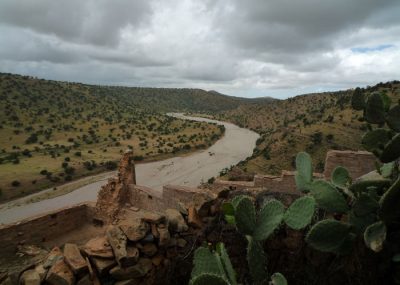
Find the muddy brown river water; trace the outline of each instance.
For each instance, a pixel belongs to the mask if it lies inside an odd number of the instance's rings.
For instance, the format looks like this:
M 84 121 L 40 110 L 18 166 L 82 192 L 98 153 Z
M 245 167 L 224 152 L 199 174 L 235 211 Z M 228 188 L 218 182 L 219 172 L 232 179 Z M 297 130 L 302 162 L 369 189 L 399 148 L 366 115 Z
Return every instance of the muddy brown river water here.
M 140 164 L 136 165 L 137 184 L 146 186 L 161 191 L 163 185 L 171 184 L 197 187 L 201 182 L 205 182 L 210 178 L 218 175 L 221 170 L 237 163 L 252 155 L 252 153 L 259 135 L 252 131 L 229 123 L 197 117 L 192 117 L 177 113 L 170 113 L 169 115 L 183 119 L 215 123 L 225 126 L 225 135 L 209 148 L 186 156 L 170 158 L 165 160 Z M 96 201 L 98 192 L 102 185 L 106 184 L 108 178 L 115 175 L 115 171 L 101 175 L 97 175 L 98 181 L 93 182 L 64 195 L 31 203 L 24 202 L 35 196 L 47 191 L 52 191 L 51 189 L 19 199 L 17 204 L 14 200 L 0 206 L 0 224 L 4 224 L 11 223 L 65 207 L 88 201 Z

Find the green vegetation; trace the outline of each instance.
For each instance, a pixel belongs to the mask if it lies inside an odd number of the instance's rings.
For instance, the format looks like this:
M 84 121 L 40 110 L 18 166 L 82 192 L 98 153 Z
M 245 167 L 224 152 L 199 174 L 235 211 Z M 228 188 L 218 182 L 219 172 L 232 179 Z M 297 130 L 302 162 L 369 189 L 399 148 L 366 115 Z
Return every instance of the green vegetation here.
M 217 125 L 177 119 L 164 115 L 164 111 L 199 111 L 210 112 L 216 109 L 235 108 L 240 100 L 212 92 L 190 89 L 163 89 L 96 86 L 73 83 L 42 80 L 29 77 L 7 74 L 0 74 L 0 146 L 0 188 L 2 193 L 0 200 L 6 200 L 25 195 L 88 175 L 116 169 L 121 153 L 128 148 L 133 148 L 136 161 L 161 159 L 178 154 L 182 154 L 208 147 L 223 135 L 224 129 Z M 208 110 L 205 104 L 212 106 Z
M 266 284 L 271 277 L 271 284 L 287 284 L 285 277 L 279 273 L 269 275 L 267 269 L 267 257 L 264 251 L 266 241 L 284 223 L 292 230 L 306 229 L 305 242 L 315 250 L 336 256 L 331 265 L 335 264 L 336 270 L 348 266 L 342 256 L 351 256 L 346 260 L 360 264 L 358 260 L 365 259 L 366 263 L 374 264 L 372 259 L 379 263 L 379 276 L 384 274 L 385 284 L 400 284 L 400 255 L 398 238 L 400 231 L 400 155 L 398 138 L 400 133 L 398 127 L 400 117 L 393 114 L 398 112 L 400 102 L 395 103 L 384 93 L 367 93 L 356 88 L 352 101 L 352 106 L 363 110 L 365 120 L 370 126 L 362 141 L 365 148 L 374 152 L 380 162 L 377 166 L 377 170 L 367 174 L 356 181 L 352 181 L 348 172 L 344 167 L 339 166 L 334 169 L 330 180 L 314 179 L 311 155 L 304 152 L 297 153 L 295 162 L 297 171 L 295 179 L 298 190 L 302 192 L 302 198 L 295 199 L 286 210 L 281 202 L 270 198 L 257 212 L 251 197 L 241 195 L 236 196 L 229 202 L 223 204 L 222 208 L 227 224 L 235 225 L 236 229 L 246 237 L 248 269 L 251 277 L 251 284 Z M 200 268 L 199 263 L 213 264 L 198 252 L 207 252 L 208 257 L 213 256 L 217 262 L 219 255 L 204 248 L 196 250 L 191 284 L 206 284 L 194 282 L 199 272 L 205 273 L 205 277 L 210 277 L 208 268 Z M 224 271 L 220 271 L 220 281 L 204 279 L 210 284 L 233 284 Z M 310 280 L 300 280 L 306 284 L 317 282 L 309 275 Z M 359 274 L 368 275 L 367 269 L 360 267 Z M 225 268 L 216 262 L 214 268 Z M 331 281 L 329 275 L 323 278 Z M 335 269 L 328 268 L 328 273 Z M 364 246 L 371 251 L 367 253 Z
M 253 156 L 243 162 L 238 166 L 247 173 L 272 174 L 279 175 L 282 170 L 294 170 L 296 153 L 306 150 L 311 155 L 315 172 L 322 172 L 327 151 L 331 149 L 344 150 L 357 150 L 362 149 L 362 135 L 371 127 L 371 123 L 364 118 L 362 112 L 364 101 L 359 102 L 359 98 L 366 98 L 373 93 L 385 94 L 384 103 L 380 103 L 379 99 L 369 99 L 372 107 L 378 104 L 388 106 L 388 99 L 393 103 L 400 101 L 400 82 L 395 81 L 386 83 L 381 83 L 371 87 L 342 91 L 302 95 L 287 99 L 255 104 L 243 104 L 236 109 L 228 110 L 216 115 L 216 119 L 230 121 L 243 127 L 249 128 L 259 133 L 261 136 L 257 143 Z M 394 129 L 399 129 L 400 107 L 394 107 L 386 113 L 387 124 Z M 368 116 L 373 116 L 382 123 L 382 114 L 367 112 Z M 233 175 L 228 174 L 227 179 L 234 179 Z M 355 90 L 356 96 L 352 102 L 352 95 Z M 352 110 L 352 105 L 358 107 L 357 111 Z

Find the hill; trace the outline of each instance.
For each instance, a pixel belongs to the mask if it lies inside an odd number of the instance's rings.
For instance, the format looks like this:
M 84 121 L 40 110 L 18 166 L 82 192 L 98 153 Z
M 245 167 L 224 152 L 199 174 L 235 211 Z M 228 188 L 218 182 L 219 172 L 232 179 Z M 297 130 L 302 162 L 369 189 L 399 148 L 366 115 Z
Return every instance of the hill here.
M 275 174 L 280 174 L 281 170 L 294 170 L 294 163 L 295 155 L 300 151 L 306 151 L 311 154 L 318 172 L 322 171 L 327 150 L 331 149 L 344 150 L 342 149 L 355 150 L 363 149 L 360 143 L 362 135 L 370 126 L 363 120 L 361 112 L 354 111 L 350 106 L 353 89 L 343 91 L 308 94 L 282 100 L 271 101 L 266 104 L 250 104 L 242 105 L 235 109 L 226 111 L 216 116 L 217 119 L 230 121 L 243 127 L 249 128 L 261 134 L 253 156 L 240 164 L 240 168 L 225 177 L 232 180 L 241 170 L 246 173 Z M 400 98 L 400 85 L 398 81 L 381 83 L 375 86 L 363 88 L 363 92 L 385 92 L 392 100 L 392 104 L 397 103 Z
M 0 160 L 0 200 L 8 199 L 27 194 L 90 174 L 114 169 L 121 152 L 130 146 L 134 148 L 136 160 L 162 159 L 177 153 L 183 153 L 209 146 L 223 134 L 223 129 L 215 125 L 204 123 L 184 121 L 165 116 L 162 111 L 194 111 L 209 112 L 224 110 L 237 107 L 241 99 L 195 89 L 163 89 L 98 86 L 75 83 L 51 81 L 10 74 L 0 74 L 0 143 L 1 147 Z

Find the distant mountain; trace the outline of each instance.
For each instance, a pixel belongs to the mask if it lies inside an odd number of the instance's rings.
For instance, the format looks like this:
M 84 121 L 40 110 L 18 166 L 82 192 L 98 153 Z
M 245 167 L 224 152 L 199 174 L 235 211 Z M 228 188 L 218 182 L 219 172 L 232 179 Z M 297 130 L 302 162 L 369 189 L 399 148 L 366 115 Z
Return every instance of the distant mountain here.
M 165 112 L 172 111 L 206 113 L 225 111 L 234 109 L 238 107 L 242 104 L 254 102 L 250 99 L 242 98 L 224 95 L 216 91 L 207 91 L 199 89 L 181 88 L 158 88 L 136 87 L 105 86 L 38 79 L 33 77 L 10 74 L 0 73 L 0 79 L 3 84 L 9 86 L 10 91 L 17 91 L 23 101 L 23 96 L 34 97 L 43 102 L 50 102 L 67 99 L 72 104 L 82 105 L 78 101 L 84 104 L 92 102 L 94 104 L 107 104 L 110 106 L 118 106 L 122 108 L 131 108 L 138 109 L 148 112 Z M 34 92 L 30 88 L 34 87 Z M 52 107 L 57 108 L 57 104 Z

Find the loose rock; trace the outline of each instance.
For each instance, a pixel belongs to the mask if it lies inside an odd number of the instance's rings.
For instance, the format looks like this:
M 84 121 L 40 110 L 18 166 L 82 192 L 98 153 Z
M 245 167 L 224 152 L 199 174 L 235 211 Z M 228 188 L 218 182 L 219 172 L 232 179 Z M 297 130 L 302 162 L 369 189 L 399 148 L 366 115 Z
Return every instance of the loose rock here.
M 188 226 L 187 226 L 183 217 L 180 212 L 175 209 L 168 209 L 165 211 L 168 222 L 169 222 L 169 226 L 170 230 L 177 232 L 183 232 L 188 230 Z
M 140 240 L 145 237 L 147 233 L 149 230 L 149 225 L 145 222 L 141 220 L 137 219 L 133 220 L 121 222 L 123 223 L 120 226 L 122 230 L 125 234 L 129 240 L 135 242 Z
M 158 250 L 156 245 L 152 243 L 146 243 L 148 244 L 144 244 L 143 248 L 141 250 L 142 253 L 147 256 L 150 257 L 154 256 L 157 252 L 157 250 Z
M 152 268 L 152 263 L 150 259 L 146 258 L 140 258 L 137 264 L 129 267 L 123 268 L 118 265 L 112 269 L 111 268 L 110 274 L 117 280 L 127 280 L 129 279 L 142 277 L 146 275 Z
M 123 263 L 126 258 L 127 254 L 126 247 L 127 242 L 127 238 L 123 231 L 118 227 L 112 227 L 107 231 L 107 235 L 108 241 L 112 248 L 115 256 L 115 258 L 119 265 Z
M 48 273 L 46 278 L 46 282 L 52 285 L 73 285 L 75 281 L 75 279 L 73 273 L 66 263 L 62 260 L 58 260 L 50 269 Z
M 102 236 L 103 237 L 97 237 L 92 239 L 87 242 L 83 248 L 83 251 L 88 255 L 92 257 L 111 258 L 115 257 L 114 256 L 112 249 L 106 237 Z
M 33 269 L 25 271 L 21 276 L 20 280 L 20 284 L 23 285 L 40 285 L 41 283 L 41 279 L 39 273 L 35 270 Z
M 70 267 L 74 273 L 74 274 L 79 275 L 85 272 L 87 272 L 88 269 L 86 261 L 82 256 L 77 245 L 76 244 L 66 243 L 64 247 L 64 253 L 65 261 Z

